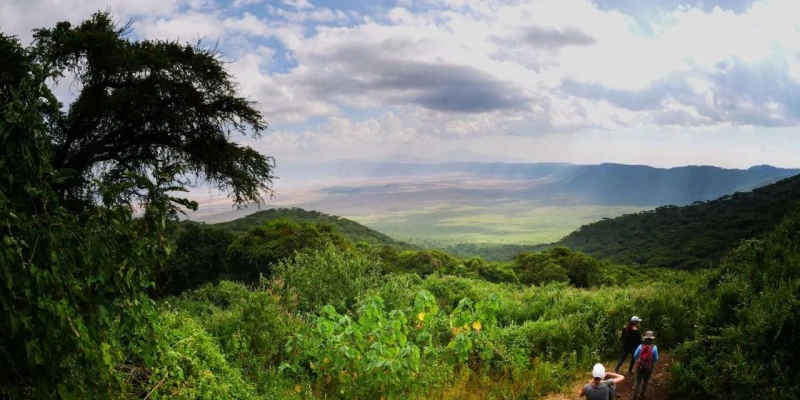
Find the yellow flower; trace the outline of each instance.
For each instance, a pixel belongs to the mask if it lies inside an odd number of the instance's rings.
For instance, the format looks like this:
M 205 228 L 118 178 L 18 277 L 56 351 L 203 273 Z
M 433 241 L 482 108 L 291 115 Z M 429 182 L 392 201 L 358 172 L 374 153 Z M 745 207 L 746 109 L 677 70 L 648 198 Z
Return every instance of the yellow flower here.
M 295 387 L 295 391 L 298 393 L 302 392 L 301 391 L 301 385 L 297 384 Z
M 419 313 L 418 316 L 419 321 L 424 321 L 424 319 L 426 315 L 423 311 L 422 313 Z
M 481 322 L 478 320 L 472 324 L 473 329 L 477 330 L 475 331 L 480 331 L 482 327 Z

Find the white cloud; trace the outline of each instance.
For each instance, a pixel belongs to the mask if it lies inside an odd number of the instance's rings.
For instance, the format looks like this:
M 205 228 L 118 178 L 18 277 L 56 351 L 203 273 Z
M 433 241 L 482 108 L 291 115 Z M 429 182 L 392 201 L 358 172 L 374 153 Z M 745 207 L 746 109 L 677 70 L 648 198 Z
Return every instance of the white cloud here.
M 693 1 L 675 8 L 672 1 L 654 1 L 640 13 L 632 0 L 484 0 L 408 0 L 371 4 L 372 14 L 345 4 L 291 0 L 276 2 L 237 0 L 229 4 L 210 0 L 90 0 L 68 4 L 60 0 L 0 1 L 0 26 L 7 32 L 22 34 L 64 19 L 79 22 L 95 10 L 110 7 L 119 19 L 135 18 L 136 36 L 192 41 L 202 36 L 213 42 L 219 38 L 230 69 L 242 84 L 242 92 L 257 102 L 272 126 L 271 139 L 287 148 L 329 148 L 366 144 L 410 147 L 412 142 L 465 143 L 479 138 L 512 142 L 578 135 L 629 131 L 706 133 L 797 126 L 800 122 L 800 24 L 795 18 L 797 6 L 794 0 L 737 1 L 735 5 Z
M 297 9 L 309 9 L 314 8 L 313 4 L 312 4 L 307 0 L 282 0 L 283 3 Z

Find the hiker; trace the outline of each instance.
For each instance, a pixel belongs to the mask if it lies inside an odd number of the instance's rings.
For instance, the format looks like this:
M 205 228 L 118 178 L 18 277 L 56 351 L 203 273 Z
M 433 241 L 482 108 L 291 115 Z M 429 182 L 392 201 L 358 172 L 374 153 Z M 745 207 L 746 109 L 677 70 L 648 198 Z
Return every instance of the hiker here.
M 585 397 L 589 400 L 607 400 L 614 397 L 612 397 L 615 391 L 615 385 L 618 384 L 624 380 L 624 376 L 614 373 L 606 373 L 604 366 L 598 362 L 593 368 L 593 379 L 581 389 L 579 396 L 581 397 Z
M 615 368 L 615 372 L 618 373 L 622 365 L 628 356 L 631 355 L 631 359 L 628 371 L 629 375 L 633 370 L 635 359 L 633 356 L 634 351 L 642 342 L 642 337 L 638 325 L 641 320 L 638 316 L 633 316 L 628 324 L 623 328 L 621 337 L 623 342 L 623 349 L 622 354 Z
M 643 398 L 647 388 L 648 382 L 655 368 L 658 357 L 658 348 L 652 343 L 655 339 L 654 335 L 652 331 L 646 331 L 644 338 L 644 343 L 635 350 L 634 356 L 637 368 L 636 377 L 633 393 L 633 399 L 637 399 L 637 393 L 639 393 L 639 398 Z M 639 391 L 641 387 L 641 393 Z

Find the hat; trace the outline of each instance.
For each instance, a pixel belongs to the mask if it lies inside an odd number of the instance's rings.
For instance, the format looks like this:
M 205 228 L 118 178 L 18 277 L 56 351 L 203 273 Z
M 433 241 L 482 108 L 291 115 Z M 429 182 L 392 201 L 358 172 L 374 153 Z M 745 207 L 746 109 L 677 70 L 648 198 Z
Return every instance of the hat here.
M 655 339 L 653 331 L 647 331 L 645 334 L 644 339 Z
M 634 316 L 631 318 L 631 322 L 633 323 L 637 323 L 642 321 L 638 316 Z
M 592 374 L 594 378 L 598 378 L 600 379 L 604 378 L 606 374 L 604 366 L 600 363 L 598 363 L 594 365 Z

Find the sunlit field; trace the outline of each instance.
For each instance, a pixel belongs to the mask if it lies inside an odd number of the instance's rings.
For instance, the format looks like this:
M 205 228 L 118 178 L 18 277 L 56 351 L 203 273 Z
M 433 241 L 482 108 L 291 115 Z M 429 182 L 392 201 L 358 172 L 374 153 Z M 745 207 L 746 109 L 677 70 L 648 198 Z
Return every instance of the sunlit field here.
M 605 218 L 612 218 L 623 214 L 643 211 L 642 207 L 618 206 L 589 206 L 537 207 L 531 204 L 515 203 L 511 204 L 494 204 L 490 206 L 450 206 L 446 204 L 424 208 L 373 215 L 347 215 L 346 217 L 390 236 L 395 239 L 428 246 L 450 246 L 463 243 L 495 245 L 507 244 L 530 245 L 555 242 L 582 225 Z

